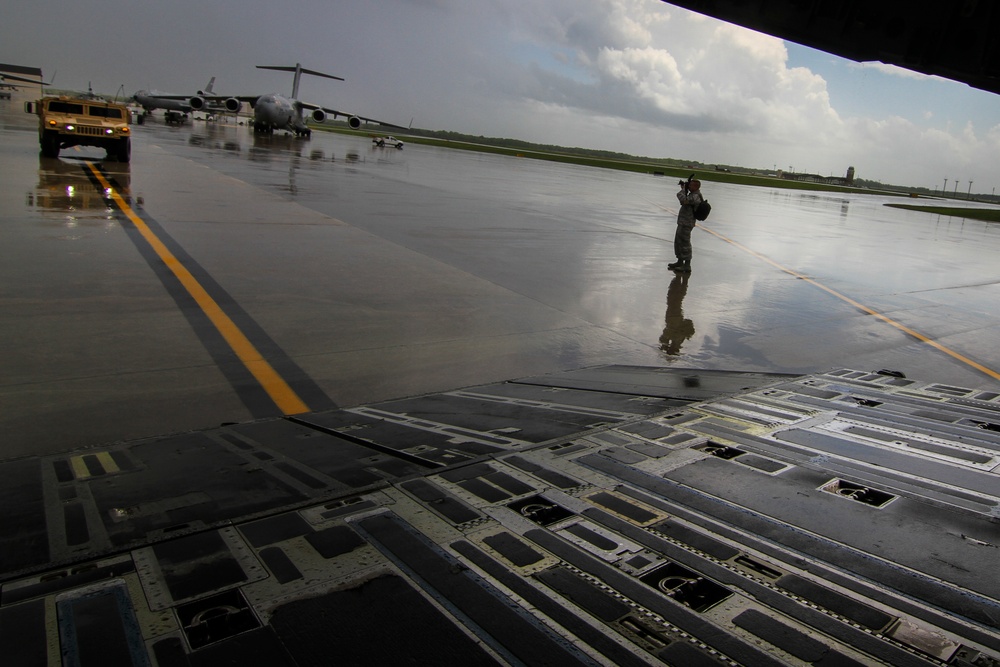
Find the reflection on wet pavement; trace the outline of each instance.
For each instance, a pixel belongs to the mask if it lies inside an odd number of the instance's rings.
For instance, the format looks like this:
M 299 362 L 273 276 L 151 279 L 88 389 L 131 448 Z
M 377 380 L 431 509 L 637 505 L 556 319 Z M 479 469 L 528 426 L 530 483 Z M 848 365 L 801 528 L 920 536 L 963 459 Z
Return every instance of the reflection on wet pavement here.
M 85 161 L 44 158 L 39 158 L 37 186 L 26 194 L 26 203 L 28 208 L 48 212 L 67 212 L 73 214 L 81 213 L 85 211 L 98 211 L 104 214 L 101 218 L 106 219 L 114 211 L 108 200 L 110 193 L 90 179 Z M 103 171 L 124 196 L 128 196 L 131 175 L 129 164 L 115 161 L 100 162 Z
M 676 273 L 671 281 L 667 294 L 667 304 L 664 329 L 660 339 L 660 347 L 667 355 L 674 356 L 678 355 L 684 342 L 692 337 L 695 333 L 695 327 L 693 321 L 684 317 L 683 306 L 683 300 L 687 292 L 689 273 Z

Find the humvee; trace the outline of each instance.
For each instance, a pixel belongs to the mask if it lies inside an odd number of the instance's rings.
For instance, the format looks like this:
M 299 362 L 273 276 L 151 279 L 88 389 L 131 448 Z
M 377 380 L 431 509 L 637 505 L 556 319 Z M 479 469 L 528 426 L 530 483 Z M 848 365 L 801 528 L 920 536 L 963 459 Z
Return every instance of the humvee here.
M 98 99 L 80 98 L 64 96 L 51 96 L 32 102 L 25 102 L 25 112 L 37 114 L 39 118 L 39 141 L 42 155 L 46 157 L 58 157 L 60 149 L 75 146 L 93 146 L 106 149 L 108 157 L 116 158 L 119 162 L 129 162 L 131 154 L 130 131 L 129 126 L 130 112 L 125 105 Z

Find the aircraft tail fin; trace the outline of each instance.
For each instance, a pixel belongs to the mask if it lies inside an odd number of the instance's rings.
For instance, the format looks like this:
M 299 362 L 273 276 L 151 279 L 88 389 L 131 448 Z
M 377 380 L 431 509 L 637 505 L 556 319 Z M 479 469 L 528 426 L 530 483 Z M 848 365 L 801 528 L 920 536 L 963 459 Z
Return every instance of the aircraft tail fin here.
M 327 74 L 313 70 L 303 68 L 298 63 L 294 66 L 255 66 L 259 69 L 263 69 L 294 72 L 295 76 L 293 86 L 292 99 L 298 99 L 298 89 L 300 77 L 303 73 L 315 76 L 344 81 L 345 79 L 341 77 Z
M 215 76 L 211 76 L 210 80 L 204 89 L 204 92 L 208 94 L 213 94 L 214 92 L 213 88 L 215 79 Z

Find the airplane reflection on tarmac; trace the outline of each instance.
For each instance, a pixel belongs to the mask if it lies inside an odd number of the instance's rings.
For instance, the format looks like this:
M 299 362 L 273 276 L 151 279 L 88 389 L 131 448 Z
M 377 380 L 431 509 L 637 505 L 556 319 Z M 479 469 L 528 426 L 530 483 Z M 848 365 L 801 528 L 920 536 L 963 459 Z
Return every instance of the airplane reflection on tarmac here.
M 683 300 L 686 294 L 690 273 L 676 273 L 673 278 L 668 288 L 667 297 L 667 307 L 665 317 L 665 327 L 660 338 L 660 349 L 671 357 L 679 355 L 682 344 L 693 336 L 695 332 L 695 327 L 693 321 L 684 317 L 683 310 Z
M 294 168 L 300 164 L 302 159 L 312 162 L 340 162 L 354 163 L 366 161 L 366 157 L 356 150 L 352 149 L 339 157 L 320 148 L 305 149 L 302 143 L 290 135 L 270 135 L 253 133 L 249 145 L 244 145 L 244 139 L 237 134 L 241 129 L 230 125 L 203 124 L 193 127 L 187 141 L 189 146 L 224 152 L 231 154 L 243 154 L 244 148 L 249 161 L 266 163 L 276 160 L 291 158 L 290 166 Z M 379 154 L 379 161 L 386 161 Z

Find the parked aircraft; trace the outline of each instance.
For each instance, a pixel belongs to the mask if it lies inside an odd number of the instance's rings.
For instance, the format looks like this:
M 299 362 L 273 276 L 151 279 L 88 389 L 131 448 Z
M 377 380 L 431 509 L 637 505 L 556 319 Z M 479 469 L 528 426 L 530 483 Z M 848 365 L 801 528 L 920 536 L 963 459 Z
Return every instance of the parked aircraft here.
M 264 69 L 294 72 L 292 95 L 288 98 L 276 93 L 272 93 L 256 96 L 235 96 L 231 97 L 211 96 L 201 96 L 191 97 L 188 101 L 192 109 L 198 110 L 211 101 L 220 103 L 231 113 L 238 111 L 242 103 L 249 103 L 254 111 L 254 131 L 261 134 L 270 134 L 277 130 L 293 131 L 297 136 L 309 137 L 311 132 L 306 122 L 307 115 L 315 122 L 322 123 L 329 117 L 345 116 L 351 128 L 358 128 L 363 123 L 373 123 L 386 126 L 403 128 L 397 125 L 348 113 L 299 100 L 298 92 L 301 75 L 306 74 L 343 81 L 343 78 L 304 68 L 298 63 L 294 66 L 257 66 L 258 69 Z
M 213 89 L 215 78 L 213 75 L 204 90 L 199 90 L 194 97 L 162 94 L 156 91 L 139 90 L 131 98 L 147 112 L 158 109 L 180 112 L 187 114 L 194 110 L 199 110 L 203 108 L 207 111 L 218 112 L 227 112 L 228 110 L 223 103 L 211 103 L 195 109 L 192 105 L 191 100 L 207 96 L 211 97 L 215 95 Z M 240 111 L 238 105 L 231 113 Z

